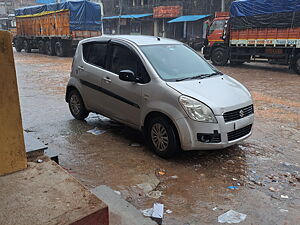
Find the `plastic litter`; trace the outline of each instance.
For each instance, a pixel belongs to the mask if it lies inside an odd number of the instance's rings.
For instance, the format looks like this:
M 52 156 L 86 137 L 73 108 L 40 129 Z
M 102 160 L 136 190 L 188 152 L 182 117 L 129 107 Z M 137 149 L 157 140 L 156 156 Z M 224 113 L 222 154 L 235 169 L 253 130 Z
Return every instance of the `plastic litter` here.
M 290 198 L 286 195 L 281 195 L 281 198 L 286 199 Z
M 161 169 L 158 173 L 158 174 L 162 176 L 166 174 L 166 172 L 165 171 Z
M 219 208 L 215 207 L 211 210 L 215 211 Z
M 153 208 L 148 208 L 150 209 L 141 210 L 142 214 L 146 217 L 151 217 L 153 212 Z
M 280 209 L 280 212 L 288 212 L 288 210 L 284 209 Z
M 133 147 L 140 147 L 142 146 L 138 143 L 131 143 L 130 146 Z
M 234 190 L 238 190 L 238 187 L 236 186 L 228 186 L 229 189 Z
M 115 193 L 119 195 L 121 195 L 121 192 L 119 191 L 114 190 Z
M 233 210 L 231 210 L 227 211 L 227 212 L 223 214 L 218 217 L 218 222 L 221 223 L 230 223 L 228 224 L 235 223 L 239 223 L 245 220 L 247 216 L 248 215 L 237 212 Z
M 86 133 L 90 133 L 94 135 L 100 135 L 106 132 L 105 130 L 99 130 L 96 126 L 94 129 L 86 131 L 88 132 Z
M 168 209 L 166 211 L 167 214 L 171 214 L 173 211 Z
M 156 199 L 160 198 L 162 195 L 162 191 L 151 191 L 146 195 L 149 197 Z
M 151 219 L 155 221 L 160 225 L 162 224 L 163 215 L 164 211 L 164 205 L 159 203 L 154 203 L 153 206 L 153 208 L 142 210 L 141 209 L 142 214 L 146 217 L 151 217 Z
M 44 161 L 42 159 L 38 159 L 37 161 L 38 163 L 42 163 Z
M 232 179 L 233 181 L 237 181 L 239 179 L 233 178 Z

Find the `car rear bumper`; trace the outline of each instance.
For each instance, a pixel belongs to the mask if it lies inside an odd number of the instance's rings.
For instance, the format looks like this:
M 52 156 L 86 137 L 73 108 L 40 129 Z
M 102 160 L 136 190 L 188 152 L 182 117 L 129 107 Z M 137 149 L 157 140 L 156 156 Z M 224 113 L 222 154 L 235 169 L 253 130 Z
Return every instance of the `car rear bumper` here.
M 252 132 L 252 125 L 254 121 L 254 113 L 248 116 L 241 119 L 225 123 L 223 116 L 216 116 L 218 123 L 206 123 L 194 121 L 189 118 L 182 118 L 176 121 L 176 124 L 178 131 L 181 143 L 181 148 L 186 151 L 191 150 L 211 150 L 222 149 L 228 147 L 237 143 L 251 136 Z

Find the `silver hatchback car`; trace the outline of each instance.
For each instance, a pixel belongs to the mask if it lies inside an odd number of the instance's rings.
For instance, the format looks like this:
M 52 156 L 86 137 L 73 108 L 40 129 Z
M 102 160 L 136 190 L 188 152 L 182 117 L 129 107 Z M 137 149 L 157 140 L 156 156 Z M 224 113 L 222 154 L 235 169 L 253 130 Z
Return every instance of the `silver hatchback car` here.
M 149 36 L 121 36 L 104 36 L 86 39 L 79 43 L 74 57 L 71 74 L 67 87 L 66 97 L 71 113 L 76 119 L 83 120 L 92 112 L 98 113 L 142 131 L 151 148 L 161 157 L 170 157 L 180 150 L 209 150 L 225 148 L 250 137 L 254 116 L 253 102 L 249 92 L 242 84 L 230 77 L 221 73 L 192 49 L 180 42 L 174 40 Z

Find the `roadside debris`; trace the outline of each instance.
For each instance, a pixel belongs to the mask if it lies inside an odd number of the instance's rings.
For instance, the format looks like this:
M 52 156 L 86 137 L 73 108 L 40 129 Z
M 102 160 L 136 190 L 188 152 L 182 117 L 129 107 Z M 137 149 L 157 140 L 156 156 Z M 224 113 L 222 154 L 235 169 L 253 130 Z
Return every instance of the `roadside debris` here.
M 229 189 L 234 190 L 238 190 L 238 187 L 236 186 L 228 186 Z
M 273 187 L 270 187 L 269 190 L 273 192 L 278 192 L 280 190 Z
M 137 143 L 132 143 L 128 146 L 135 147 L 141 147 L 141 144 Z
M 227 212 L 223 214 L 218 217 L 218 222 L 221 223 L 239 223 L 245 220 L 247 216 L 248 215 L 237 212 L 233 210 L 231 210 L 227 211 Z
M 162 195 L 162 191 L 151 191 L 146 195 L 149 197 L 156 199 L 160 198 Z
M 165 170 L 161 169 L 158 171 L 158 174 L 162 176 L 166 174 Z
M 38 163 L 42 163 L 44 161 L 42 159 L 38 159 L 37 162 Z
M 284 209 L 280 209 L 280 212 L 284 213 L 282 212 L 288 212 L 288 210 Z
M 286 195 L 281 195 L 281 198 L 286 199 L 290 198 Z
M 176 175 L 170 177 L 173 179 L 177 179 L 179 177 Z
M 173 211 L 168 209 L 166 211 L 167 214 L 171 214 Z
M 149 209 L 141 210 L 142 214 L 146 217 L 150 217 L 151 219 L 155 221 L 160 225 L 162 224 L 163 215 L 164 209 L 164 205 L 159 203 L 154 203 L 152 208 Z M 170 210 L 168 211 L 167 209 L 166 213 L 172 213 L 172 211 Z
M 88 132 L 86 133 L 90 133 L 94 135 L 100 135 L 106 132 L 105 130 L 99 130 L 96 126 L 94 129 L 86 131 Z

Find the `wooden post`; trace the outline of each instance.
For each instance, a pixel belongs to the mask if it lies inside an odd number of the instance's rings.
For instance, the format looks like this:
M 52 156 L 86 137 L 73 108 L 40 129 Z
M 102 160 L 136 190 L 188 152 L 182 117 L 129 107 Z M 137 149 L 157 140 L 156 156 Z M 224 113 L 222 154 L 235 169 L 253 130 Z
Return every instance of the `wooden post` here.
M 26 168 L 27 164 L 24 141 L 22 124 L 19 100 L 18 90 L 12 47 L 11 34 L 6 31 L 0 31 L 0 175 L 12 173 Z

